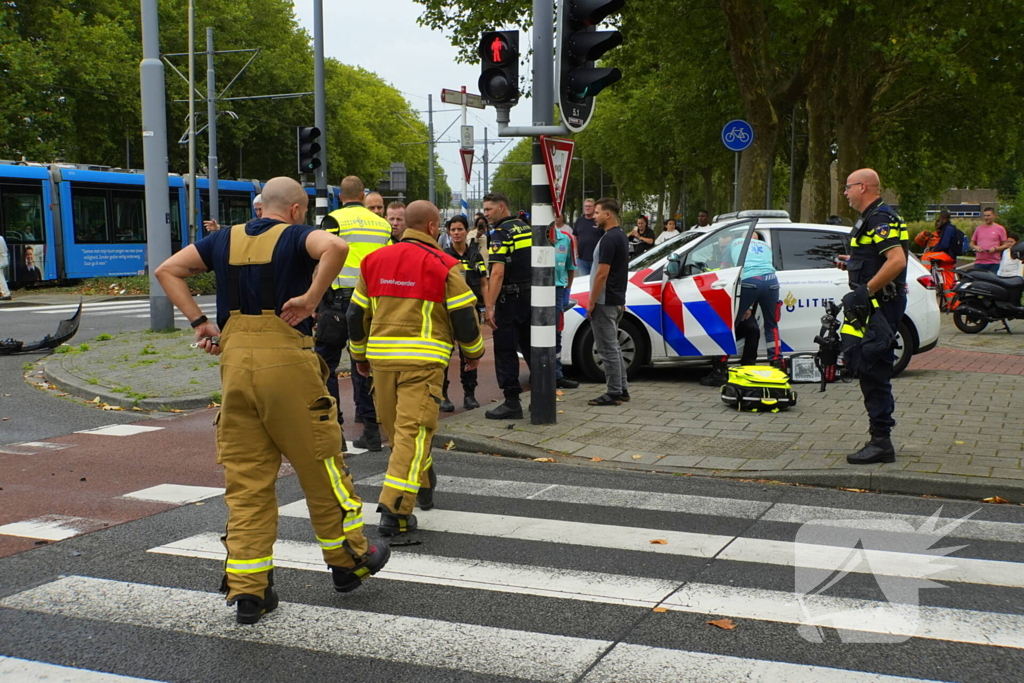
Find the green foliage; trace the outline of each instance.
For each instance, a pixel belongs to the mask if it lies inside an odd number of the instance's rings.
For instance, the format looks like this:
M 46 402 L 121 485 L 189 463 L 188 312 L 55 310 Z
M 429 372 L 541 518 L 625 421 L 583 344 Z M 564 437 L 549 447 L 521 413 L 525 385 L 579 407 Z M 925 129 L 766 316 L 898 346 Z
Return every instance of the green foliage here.
M 113 336 L 109 334 L 104 333 L 99 335 L 95 338 L 95 341 L 105 341 L 113 339 Z
M 159 355 L 159 351 L 155 349 L 153 345 L 148 344 L 142 348 L 139 355 Z
M 1017 178 L 1016 187 L 1016 195 L 1014 196 L 1010 205 L 1000 212 L 1000 221 L 1006 228 L 1008 232 L 1015 234 L 1019 237 L 1024 236 L 1024 174 Z

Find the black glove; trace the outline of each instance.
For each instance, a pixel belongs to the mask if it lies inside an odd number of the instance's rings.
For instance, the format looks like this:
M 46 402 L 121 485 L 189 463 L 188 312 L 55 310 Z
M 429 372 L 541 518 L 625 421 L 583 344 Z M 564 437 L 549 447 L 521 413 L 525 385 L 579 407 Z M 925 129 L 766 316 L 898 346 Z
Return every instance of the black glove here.
M 871 297 L 869 289 L 866 285 L 860 285 L 853 292 L 856 304 L 858 307 L 862 307 L 869 312 L 871 308 Z

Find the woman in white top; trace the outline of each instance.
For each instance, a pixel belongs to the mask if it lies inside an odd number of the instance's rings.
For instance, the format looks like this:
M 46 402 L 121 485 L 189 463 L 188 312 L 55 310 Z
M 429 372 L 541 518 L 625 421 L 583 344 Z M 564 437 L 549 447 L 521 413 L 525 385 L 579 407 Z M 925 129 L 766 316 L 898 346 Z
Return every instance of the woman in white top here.
M 670 218 L 665 221 L 663 231 L 656 239 L 654 244 L 659 245 L 675 237 L 680 234 L 677 228 L 677 224 L 676 220 Z

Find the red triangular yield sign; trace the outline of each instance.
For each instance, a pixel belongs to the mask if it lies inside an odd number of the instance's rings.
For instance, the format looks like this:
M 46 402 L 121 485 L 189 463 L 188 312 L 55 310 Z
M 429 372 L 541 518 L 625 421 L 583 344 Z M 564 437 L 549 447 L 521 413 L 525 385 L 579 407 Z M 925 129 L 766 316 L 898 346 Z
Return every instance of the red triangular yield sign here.
M 561 215 L 564 202 L 567 193 L 568 181 L 575 144 L 574 140 L 541 136 L 541 143 L 549 184 L 551 191 L 555 215 Z
M 467 183 L 471 183 L 471 173 L 474 155 L 474 149 L 462 148 L 460 150 L 460 154 L 464 171 L 464 175 Z

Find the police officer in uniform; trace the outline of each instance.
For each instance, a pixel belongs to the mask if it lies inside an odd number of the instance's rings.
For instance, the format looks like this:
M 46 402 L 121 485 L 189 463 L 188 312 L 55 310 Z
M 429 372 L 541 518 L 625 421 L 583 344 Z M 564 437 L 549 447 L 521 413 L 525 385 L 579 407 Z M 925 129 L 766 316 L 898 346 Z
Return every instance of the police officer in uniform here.
M 478 322 L 477 299 L 464 278 L 460 261 L 443 253 L 436 242 L 442 220 L 436 206 L 422 199 L 407 206 L 402 241 L 366 257 L 349 309 L 350 351 L 358 372 L 365 378 L 372 372 L 377 410 L 392 448 L 378 507 L 381 517 L 378 531 L 385 536 L 396 537 L 395 544 L 415 542 L 416 519 L 412 512 L 417 499 L 423 511 L 434 507 L 433 493 L 436 481 L 431 454 L 431 440 L 437 427 L 444 375 L 456 342 L 470 371 L 475 369 L 485 350 Z
M 217 460 L 224 466 L 228 520 L 224 543 L 228 553 L 222 587 L 239 623 L 254 624 L 279 605 L 273 579 L 273 548 L 277 533 L 278 508 L 274 490 L 283 455 L 291 462 L 305 494 L 313 528 L 338 592 L 351 591 L 386 564 L 391 550 L 385 545 L 369 546 L 363 534 L 362 505 L 343 461 L 335 401 L 325 390 L 328 367 L 313 350 L 311 315 L 345 261 L 349 248 L 342 239 L 299 223 L 306 214 L 308 199 L 301 185 L 289 178 L 274 178 L 263 187 L 264 217 L 216 232 L 196 244 L 187 246 L 162 264 L 154 273 L 170 299 L 192 323 L 200 349 L 221 357 L 222 407 L 216 419 Z M 190 294 L 185 277 L 212 270 L 217 274 L 217 324 L 207 319 Z
M 493 192 L 484 196 L 483 206 L 485 216 L 492 227 L 490 238 L 490 280 L 485 296 L 485 321 L 493 330 L 496 378 L 505 398 L 503 404 L 485 412 L 486 418 L 496 420 L 523 419 L 523 412 L 520 397 L 522 389 L 519 379 L 519 359 L 516 351 L 521 352 L 529 367 L 531 310 L 530 287 L 532 272 L 530 257 L 533 230 L 523 221 L 510 215 L 507 196 L 499 192 Z
M 851 173 L 845 186 L 845 194 L 851 207 L 862 212 L 852 232 L 851 254 L 840 256 L 849 271 L 849 283 L 854 292 L 854 297 L 870 315 L 881 315 L 895 334 L 907 304 L 906 272 L 909 235 L 906 224 L 880 197 L 880 178 L 873 169 L 862 169 Z M 895 461 L 895 450 L 890 438 L 895 422 L 893 415 L 895 405 L 891 382 L 895 357 L 890 349 L 881 358 L 860 372 L 860 385 L 869 419 L 871 439 L 863 448 L 846 458 L 850 464 L 890 463 Z
M 393 229 L 387 220 L 369 210 L 363 205 L 365 189 L 361 180 L 354 175 L 342 179 L 340 190 L 341 208 L 331 213 L 324 219 L 322 226 L 328 232 L 339 236 L 349 244 L 350 250 L 344 267 L 323 300 L 318 317 L 316 350 L 329 366 L 328 389 L 340 406 L 337 371 L 342 352 L 348 340 L 346 316 L 350 301 L 360 273 L 360 263 L 370 254 L 388 244 Z M 380 431 L 368 381 L 356 372 L 353 363 L 351 375 L 357 422 L 363 422 L 363 434 L 354 442 L 354 446 L 378 452 L 382 450 Z M 344 423 L 339 407 L 338 422 Z

